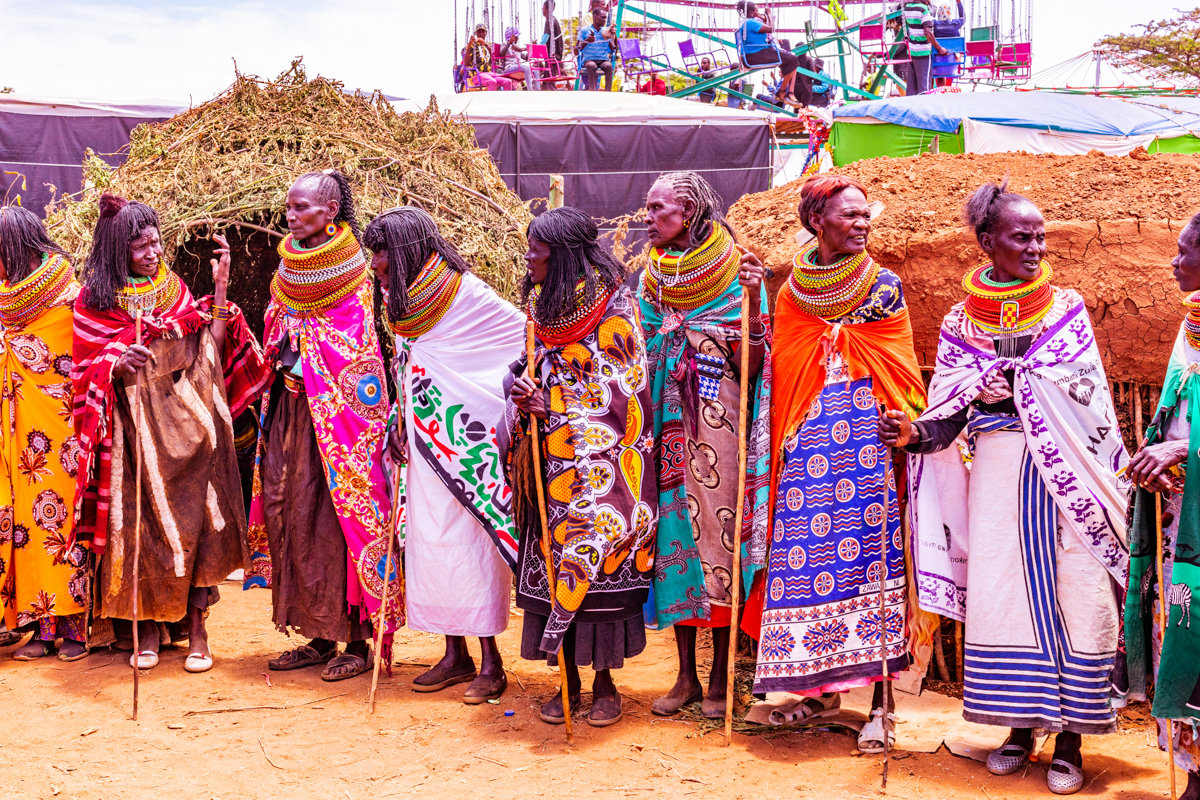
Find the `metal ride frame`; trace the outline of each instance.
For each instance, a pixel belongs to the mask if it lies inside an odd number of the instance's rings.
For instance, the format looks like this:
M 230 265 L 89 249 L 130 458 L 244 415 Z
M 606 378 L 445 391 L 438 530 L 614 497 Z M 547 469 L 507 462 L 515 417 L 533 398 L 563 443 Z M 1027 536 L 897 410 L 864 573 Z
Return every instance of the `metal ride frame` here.
M 888 79 L 903 89 L 905 83 L 892 69 L 881 68 L 868 88 L 864 90 L 848 83 L 847 58 L 863 54 L 856 39 L 852 37 L 863 24 L 879 24 L 901 16 L 900 10 L 885 14 L 879 13 L 844 27 L 815 30 L 807 23 L 803 29 L 781 29 L 779 33 L 803 33 L 806 41 L 790 50 L 797 56 L 816 52 L 821 47 L 836 46 L 837 52 L 829 58 L 837 58 L 840 80 L 802 68 L 797 69 L 798 73 L 833 85 L 842 90 L 844 98 L 879 99 L 881 89 Z M 615 22 L 618 37 L 626 21 L 626 14 L 636 14 L 646 21 L 653 21 L 664 27 L 735 50 L 735 44 L 716 35 L 727 29 L 702 28 L 676 21 L 648 10 L 648 0 L 617 0 Z M 696 75 L 677 68 L 668 61 L 644 55 L 644 60 L 672 73 L 680 75 L 696 82 L 668 96 L 681 98 L 718 88 L 731 95 L 757 106 L 761 101 L 726 85 L 762 70 L 762 67 L 733 71 L 702 81 L 696 81 Z M 698 8 L 734 11 L 737 4 L 731 1 L 711 0 L 655 0 L 660 4 L 678 5 L 692 9 Z M 829 8 L 815 0 L 787 0 L 768 3 L 771 8 Z M 799 116 L 788 107 L 773 112 L 795 117 Z M 875 0 L 842 0 L 847 3 L 858 2 L 875 2 Z

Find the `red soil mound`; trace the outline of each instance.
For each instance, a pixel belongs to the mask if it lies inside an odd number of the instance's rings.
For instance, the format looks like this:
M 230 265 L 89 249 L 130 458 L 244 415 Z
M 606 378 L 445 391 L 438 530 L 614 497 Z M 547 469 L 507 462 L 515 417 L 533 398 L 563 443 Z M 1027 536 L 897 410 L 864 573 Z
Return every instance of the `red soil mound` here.
M 1050 255 L 1057 284 L 1079 290 L 1091 311 L 1110 380 L 1160 383 L 1183 313 L 1170 265 L 1179 231 L 1200 205 L 1190 190 L 1200 183 L 1200 157 L 1168 154 L 1126 157 L 1007 154 L 924 155 L 910 158 L 865 160 L 836 170 L 864 181 L 871 200 L 881 200 L 887 207 L 873 225 L 871 255 L 901 277 L 913 318 L 917 355 L 923 365 L 933 364 L 941 318 L 962 297 L 961 276 L 985 259 L 960 217 L 962 204 L 979 184 L 1010 176 L 1010 189 L 1030 197 L 1045 213 Z M 797 215 L 800 181 L 740 199 L 729 215 L 744 240 L 775 272 L 772 289 L 782 284 L 797 248 L 794 237 L 803 229 Z

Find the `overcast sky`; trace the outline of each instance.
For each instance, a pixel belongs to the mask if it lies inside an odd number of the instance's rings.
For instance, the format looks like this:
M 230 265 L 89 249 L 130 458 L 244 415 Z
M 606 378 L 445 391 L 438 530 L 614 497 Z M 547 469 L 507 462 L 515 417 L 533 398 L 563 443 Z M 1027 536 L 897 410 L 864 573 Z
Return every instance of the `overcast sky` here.
M 453 54 L 454 0 L 290 0 L 282 2 L 144 0 L 101 2 L 95 0 L 0 0 L 0 86 L 13 86 L 20 95 L 125 100 L 156 98 L 182 104 L 202 102 L 232 83 L 234 59 L 242 71 L 268 77 L 283 71 L 293 57 L 303 54 L 309 73 L 340 79 L 350 88 L 379 89 L 391 95 L 423 100 L 431 93 L 451 92 L 450 70 Z M 1174 7 L 1192 4 L 1175 0 L 1033 0 L 1035 71 L 1059 63 L 1089 48 L 1101 35 L 1130 31 L 1135 24 L 1172 15 Z M 540 0 L 520 2 L 521 30 L 528 30 L 529 14 Z M 560 0 L 560 7 L 576 8 L 582 0 Z M 461 16 L 471 0 L 457 0 Z M 511 14 L 509 1 L 504 1 L 505 17 Z

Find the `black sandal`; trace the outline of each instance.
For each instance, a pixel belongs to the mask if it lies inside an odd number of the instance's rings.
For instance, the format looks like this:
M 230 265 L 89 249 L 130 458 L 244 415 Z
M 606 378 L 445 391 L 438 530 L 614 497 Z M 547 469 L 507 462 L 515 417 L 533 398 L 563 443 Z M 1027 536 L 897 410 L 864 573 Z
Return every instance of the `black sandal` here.
M 349 653 L 343 653 L 330 660 L 321 674 L 321 679 L 328 682 L 340 681 L 355 677 L 371 670 L 370 661 L 370 654 L 365 658 Z M 331 672 L 339 667 L 352 667 L 348 671 L 339 673 Z
M 299 669 L 324 663 L 330 661 L 336 654 L 336 644 L 327 653 L 323 653 L 306 644 L 284 653 L 280 656 L 268 661 L 268 669 L 275 671 L 285 671 Z

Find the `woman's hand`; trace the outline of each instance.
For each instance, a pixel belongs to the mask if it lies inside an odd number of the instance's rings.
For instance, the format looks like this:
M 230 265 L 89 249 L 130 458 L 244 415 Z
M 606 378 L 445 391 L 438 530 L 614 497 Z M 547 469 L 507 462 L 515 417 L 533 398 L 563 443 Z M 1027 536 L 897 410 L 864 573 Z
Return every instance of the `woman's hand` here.
M 213 252 L 218 257 L 210 259 L 213 272 L 214 287 L 223 293 L 227 289 L 230 272 L 230 247 L 226 238 L 219 234 L 215 234 L 212 239 L 219 245 Z
M 122 378 L 133 374 L 146 365 L 147 361 L 153 359 L 151 351 L 143 345 L 133 344 L 118 358 L 113 370 L 113 376 Z
M 913 435 L 916 430 L 912 425 L 908 415 L 901 411 L 893 410 L 887 410 L 880 416 L 878 428 L 879 439 L 888 447 L 903 447 L 913 441 Z
M 397 423 L 394 419 L 388 431 L 388 448 L 393 460 L 397 464 L 407 464 L 407 438 L 399 428 Z
M 1127 474 L 1134 484 L 1153 492 L 1161 492 L 1172 488 L 1167 470 L 1172 467 L 1187 460 L 1188 454 L 1188 442 L 1184 440 L 1176 440 L 1143 447 L 1132 458 L 1127 469 Z
M 756 254 L 739 245 L 738 248 L 741 252 L 739 267 L 739 282 L 743 288 L 750 296 L 752 311 L 757 311 L 760 303 L 761 287 L 765 274 L 765 268 Z
M 548 419 L 548 411 L 545 401 L 545 395 L 532 378 L 521 376 L 514 381 L 510 394 L 513 401 L 521 411 L 535 416 L 543 420 Z

